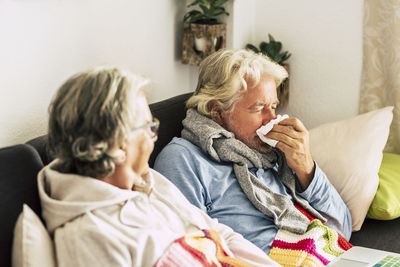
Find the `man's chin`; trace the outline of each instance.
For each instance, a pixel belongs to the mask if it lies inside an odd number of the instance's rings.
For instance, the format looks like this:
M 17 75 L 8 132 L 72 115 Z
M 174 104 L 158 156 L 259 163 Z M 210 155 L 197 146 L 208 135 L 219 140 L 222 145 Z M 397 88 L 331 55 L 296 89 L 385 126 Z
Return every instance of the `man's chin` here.
M 254 149 L 262 153 L 266 153 L 272 150 L 272 147 L 265 143 L 260 140 L 254 140 L 254 142 L 248 143 L 247 144 L 250 148 Z
M 269 145 L 265 143 L 261 143 L 258 150 L 259 151 L 263 153 L 269 152 L 274 148 Z

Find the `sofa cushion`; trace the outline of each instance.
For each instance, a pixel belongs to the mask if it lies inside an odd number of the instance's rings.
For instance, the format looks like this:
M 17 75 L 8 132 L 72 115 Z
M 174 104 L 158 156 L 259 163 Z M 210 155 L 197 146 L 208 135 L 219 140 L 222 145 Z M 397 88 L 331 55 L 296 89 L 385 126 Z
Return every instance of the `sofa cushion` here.
M 39 217 L 30 209 L 28 205 L 24 204 L 23 209 L 18 218 L 14 231 L 14 237 L 12 251 L 12 267 L 33 267 L 37 266 L 50 267 L 56 266 L 56 262 L 53 243 L 50 236 Z
M 369 218 L 384 220 L 389 220 L 394 219 L 400 217 L 400 154 L 384 153 L 382 161 L 378 175 L 379 175 L 379 185 L 376 193 L 372 203 L 367 214 Z
M 378 186 L 379 181 L 378 172 L 382 159 L 382 152 L 385 146 L 389 133 L 390 126 L 393 116 L 392 111 L 394 107 L 386 107 L 381 109 L 362 114 L 345 120 L 324 124 L 316 128 L 310 130 L 310 142 L 311 152 L 314 159 L 325 173 L 344 201 L 349 209 L 352 217 L 352 227 L 353 231 L 359 230 L 365 218 Z
M 35 149 L 29 145 L 25 144 L 21 144 L 0 149 L 0 213 L 1 217 L 0 222 L 0 266 L 11 266 L 11 251 L 14 226 L 18 216 L 22 210 L 23 203 L 27 203 L 37 214 L 41 214 L 40 204 L 37 187 L 37 174 L 43 165 L 39 155 Z

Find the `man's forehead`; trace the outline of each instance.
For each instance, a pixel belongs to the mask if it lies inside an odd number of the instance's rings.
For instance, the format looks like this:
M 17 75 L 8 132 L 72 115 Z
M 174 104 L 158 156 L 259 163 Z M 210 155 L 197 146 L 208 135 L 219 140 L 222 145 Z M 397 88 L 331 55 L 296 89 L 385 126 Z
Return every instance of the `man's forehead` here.
M 241 99 L 242 101 L 240 102 L 246 102 L 247 104 L 256 105 L 262 105 L 274 103 L 279 102 L 279 101 L 276 94 L 260 94 L 249 92 L 248 94 L 244 94 Z
M 262 106 L 270 104 L 278 104 L 279 102 L 279 100 L 277 99 L 270 99 L 266 100 L 268 99 L 263 100 L 259 99 L 256 99 L 256 100 L 251 103 L 250 102 L 251 106 Z

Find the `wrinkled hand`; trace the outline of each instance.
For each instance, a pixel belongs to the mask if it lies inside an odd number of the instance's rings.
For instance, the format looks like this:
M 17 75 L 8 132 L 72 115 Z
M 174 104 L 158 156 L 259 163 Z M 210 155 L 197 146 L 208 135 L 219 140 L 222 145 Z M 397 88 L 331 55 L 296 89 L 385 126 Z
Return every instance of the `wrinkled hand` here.
M 278 141 L 276 147 L 280 149 L 285 155 L 289 167 L 295 171 L 303 190 L 305 190 L 311 182 L 315 169 L 315 164 L 311 155 L 309 141 L 309 133 L 301 121 L 296 118 L 288 118 L 273 126 L 273 129 L 265 136 Z

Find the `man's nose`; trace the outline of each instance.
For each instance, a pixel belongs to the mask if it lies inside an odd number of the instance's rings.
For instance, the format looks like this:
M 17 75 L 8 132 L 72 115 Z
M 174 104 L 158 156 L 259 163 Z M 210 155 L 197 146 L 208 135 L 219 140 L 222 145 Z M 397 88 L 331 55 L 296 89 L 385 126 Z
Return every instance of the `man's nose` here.
M 263 125 L 267 124 L 270 121 L 277 118 L 276 113 L 275 115 L 275 110 L 271 109 L 264 109 L 263 112 Z

